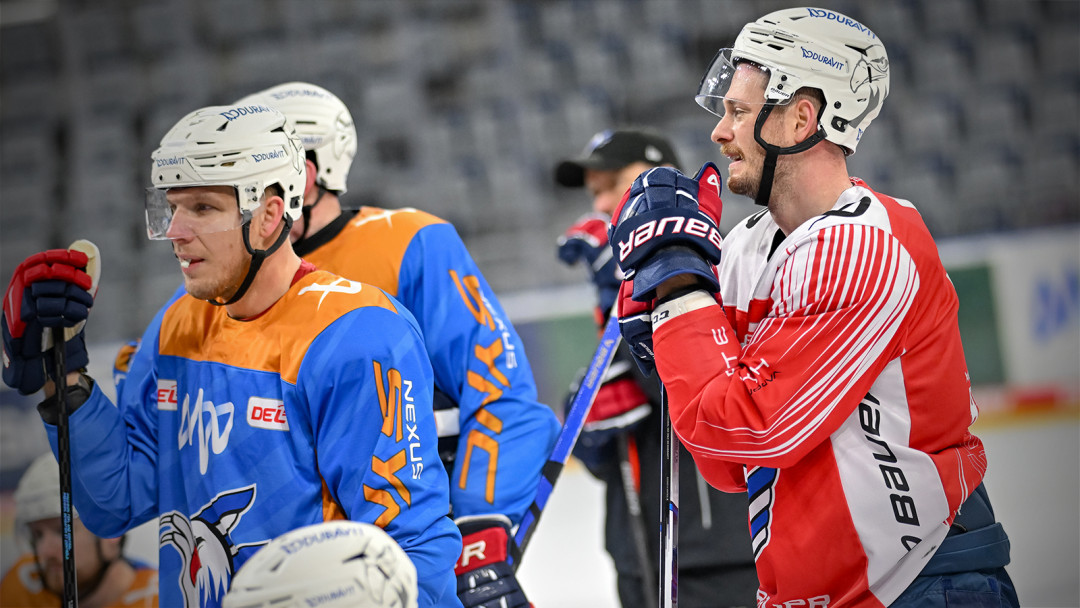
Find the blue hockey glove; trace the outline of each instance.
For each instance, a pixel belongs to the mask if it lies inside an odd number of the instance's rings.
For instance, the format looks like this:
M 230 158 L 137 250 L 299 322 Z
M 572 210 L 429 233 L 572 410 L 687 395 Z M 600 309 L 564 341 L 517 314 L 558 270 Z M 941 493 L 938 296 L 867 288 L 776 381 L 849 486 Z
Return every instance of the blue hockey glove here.
M 65 328 L 65 364 L 68 371 L 87 367 L 88 358 L 82 331 L 96 292 L 99 263 L 97 248 L 87 241 L 79 241 L 69 250 L 54 249 L 30 256 L 17 267 L 5 294 L 2 316 L 4 382 L 22 394 L 32 394 L 44 386 L 46 379 L 54 374 L 51 333 L 45 334 L 45 328 Z
M 456 521 L 462 535 L 463 551 L 454 569 L 457 576 L 457 594 L 465 608 L 528 608 L 530 604 L 521 588 L 512 568 L 507 561 L 510 544 L 513 540 L 510 520 L 504 515 L 463 516 Z
M 598 291 L 599 322 L 603 323 L 615 302 L 621 282 L 621 274 L 608 246 L 608 228 L 610 216 L 600 213 L 589 213 L 577 219 L 558 240 L 558 255 L 561 261 L 571 266 L 584 261 L 588 267 L 591 279 Z
M 705 163 L 693 180 L 670 167 L 658 167 L 645 172 L 637 178 L 618 208 L 609 235 L 613 252 L 626 278 L 634 282 L 633 299 L 639 301 L 654 300 L 656 287 L 668 279 L 681 274 L 693 274 L 700 278 L 704 288 L 716 292 L 720 288 L 712 267 L 720 261 L 722 239 L 717 225 L 722 211 L 720 176 L 715 164 Z

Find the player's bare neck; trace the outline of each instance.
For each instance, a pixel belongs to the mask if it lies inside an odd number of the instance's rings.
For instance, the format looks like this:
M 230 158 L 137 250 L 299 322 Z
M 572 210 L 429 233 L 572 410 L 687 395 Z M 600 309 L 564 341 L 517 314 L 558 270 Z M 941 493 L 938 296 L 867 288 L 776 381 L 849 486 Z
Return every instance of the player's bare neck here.
M 313 235 L 317 233 L 341 215 L 341 205 L 338 195 L 330 191 L 325 191 L 318 204 L 311 208 L 309 221 L 310 225 L 306 233 L 307 236 Z
M 832 158 L 817 159 L 806 157 L 803 162 L 789 163 L 788 170 L 778 175 L 770 198 L 769 209 L 775 222 L 785 234 L 790 234 L 803 223 L 830 210 L 845 190 L 851 186 L 844 160 Z M 813 148 L 802 154 L 810 155 L 816 150 Z
M 82 608 L 102 608 L 113 605 L 130 589 L 135 580 L 136 574 L 135 570 L 126 560 L 118 559 L 109 564 L 99 584 L 95 588 L 79 598 L 78 605 Z

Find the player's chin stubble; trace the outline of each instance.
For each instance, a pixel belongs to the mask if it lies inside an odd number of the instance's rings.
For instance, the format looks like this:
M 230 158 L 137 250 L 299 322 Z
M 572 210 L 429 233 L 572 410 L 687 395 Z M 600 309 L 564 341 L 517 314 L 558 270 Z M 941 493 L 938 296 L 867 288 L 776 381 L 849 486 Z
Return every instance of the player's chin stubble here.
M 185 276 L 185 288 L 190 295 L 196 298 L 206 300 L 227 300 L 235 294 L 238 287 L 243 280 L 246 269 L 246 264 L 238 264 L 227 267 L 216 277 L 201 277 L 203 278 Z

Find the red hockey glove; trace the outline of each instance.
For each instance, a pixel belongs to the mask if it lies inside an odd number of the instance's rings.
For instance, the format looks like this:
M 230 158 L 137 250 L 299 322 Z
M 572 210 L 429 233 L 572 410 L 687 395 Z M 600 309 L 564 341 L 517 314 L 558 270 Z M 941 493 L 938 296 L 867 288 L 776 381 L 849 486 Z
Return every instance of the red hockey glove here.
M 43 388 L 47 376 L 54 375 L 54 364 L 50 350 L 52 345 L 51 334 L 46 334 L 44 328 L 65 328 L 65 361 L 67 370 L 81 369 L 89 363 L 82 331 L 96 291 L 99 268 L 97 247 L 87 241 L 78 241 L 68 250 L 53 249 L 30 256 L 17 267 L 5 293 L 0 328 L 3 334 L 3 378 L 5 383 L 23 394 L 31 394 Z
M 644 421 L 653 410 L 647 396 L 630 373 L 630 360 L 618 353 L 610 365 L 584 424 L 578 440 L 572 453 L 591 471 L 598 475 L 604 464 L 612 459 L 613 440 L 620 434 L 632 430 Z M 572 387 L 571 396 L 576 392 L 576 387 Z
M 465 608 L 529 608 L 529 603 L 517 580 L 513 569 L 507 562 L 510 544 L 513 540 L 510 521 L 505 515 L 463 516 L 456 521 L 462 535 L 463 545 L 462 553 L 455 567 L 457 578 L 457 594 Z
M 720 288 L 713 268 L 720 260 L 722 239 L 717 225 L 722 211 L 719 172 L 713 163 L 705 163 L 693 180 L 670 167 L 659 167 L 649 170 L 638 177 L 617 209 L 609 237 L 613 251 L 626 278 L 634 282 L 633 299 L 643 302 L 655 298 L 655 288 L 668 279 L 681 274 L 696 274 L 705 289 L 715 292 Z
M 610 216 L 600 213 L 589 213 L 578 218 L 558 240 L 558 255 L 561 261 L 569 265 L 574 265 L 583 261 L 587 264 L 591 279 L 598 291 L 598 306 L 604 318 L 614 305 L 621 282 L 621 274 L 608 246 L 608 228 Z

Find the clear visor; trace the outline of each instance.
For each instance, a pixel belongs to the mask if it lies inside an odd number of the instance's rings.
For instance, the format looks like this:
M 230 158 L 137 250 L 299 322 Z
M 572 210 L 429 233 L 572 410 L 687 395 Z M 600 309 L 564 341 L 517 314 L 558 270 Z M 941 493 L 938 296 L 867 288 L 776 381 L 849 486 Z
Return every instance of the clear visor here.
M 185 196 L 176 198 L 171 202 L 167 195 L 168 191 L 150 187 L 146 189 L 145 212 L 148 237 L 152 240 L 170 240 L 178 238 L 187 238 L 238 229 L 244 223 L 235 198 L 230 200 L 219 197 Z
M 749 59 L 742 57 L 733 58 L 736 49 L 724 48 L 717 53 L 701 81 L 695 100 L 702 107 L 711 113 L 722 118 L 725 114 L 724 100 L 736 103 L 760 106 L 785 103 L 787 99 L 768 99 L 766 93 L 770 78 L 769 69 Z

